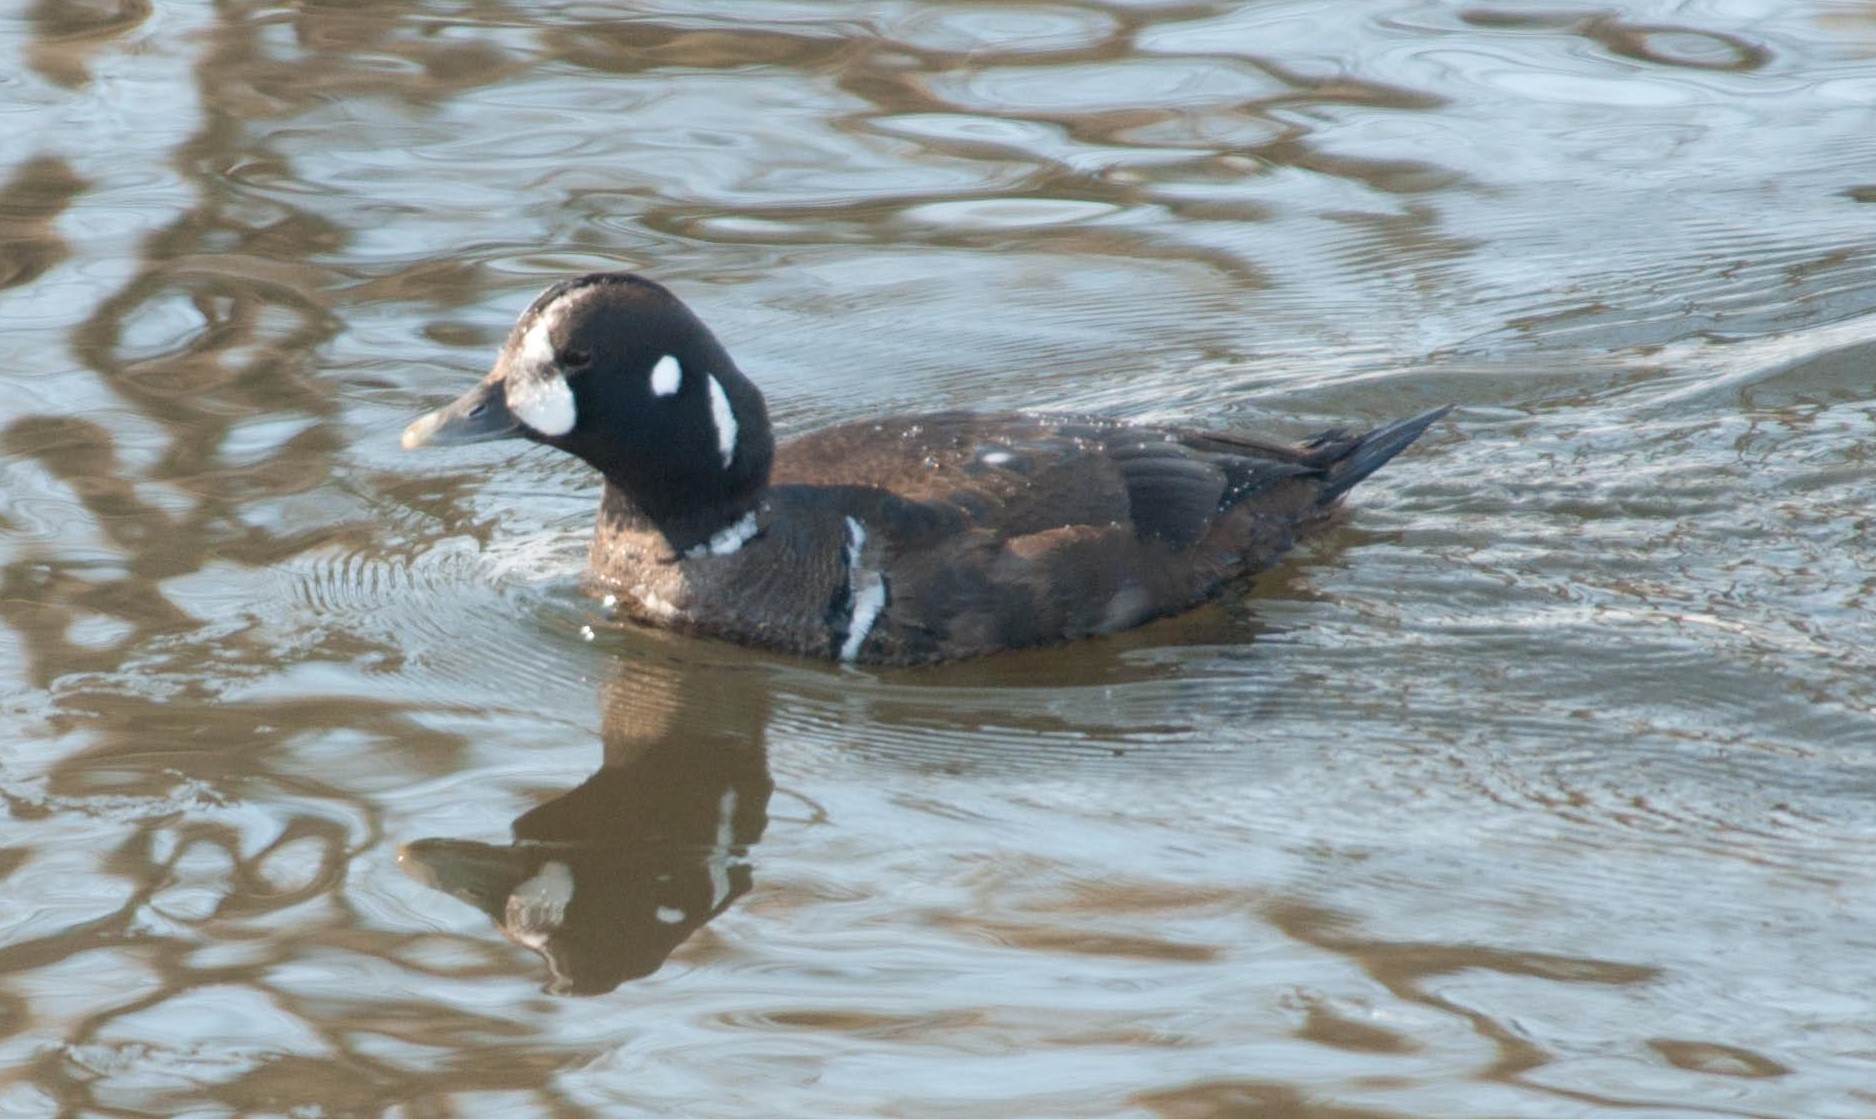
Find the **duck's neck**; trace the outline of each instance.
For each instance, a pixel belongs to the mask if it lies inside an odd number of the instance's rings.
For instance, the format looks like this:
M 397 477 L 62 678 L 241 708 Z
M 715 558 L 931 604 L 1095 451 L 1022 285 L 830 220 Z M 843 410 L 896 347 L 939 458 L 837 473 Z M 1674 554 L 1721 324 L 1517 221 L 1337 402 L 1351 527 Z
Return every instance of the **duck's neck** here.
M 600 471 L 607 481 L 601 506 L 602 532 L 657 532 L 675 554 L 725 553 L 754 530 L 751 518 L 767 489 L 774 443 L 761 393 L 719 352 L 702 373 L 690 373 L 698 385 L 683 398 L 693 410 L 688 422 L 634 431 L 626 438 L 568 447 Z
M 767 485 L 756 487 L 739 499 L 665 511 L 664 516 L 654 516 L 622 486 L 610 479 L 604 483 L 599 513 L 599 527 L 596 540 L 632 535 L 660 539 L 670 552 L 669 558 L 695 558 L 707 555 L 726 555 L 738 550 L 755 534 L 757 509 Z

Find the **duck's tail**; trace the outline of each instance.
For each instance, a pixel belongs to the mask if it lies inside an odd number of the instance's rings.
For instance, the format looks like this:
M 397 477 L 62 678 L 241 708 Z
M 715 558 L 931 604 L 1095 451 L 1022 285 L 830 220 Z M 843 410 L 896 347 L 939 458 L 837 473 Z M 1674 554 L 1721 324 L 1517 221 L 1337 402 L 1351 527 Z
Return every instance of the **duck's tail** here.
M 1375 429 L 1351 439 L 1345 431 L 1326 432 L 1309 441 L 1311 446 L 1322 448 L 1321 466 L 1325 481 L 1318 500 L 1327 505 L 1372 474 L 1420 437 L 1431 424 L 1448 413 L 1452 406 L 1446 405 Z

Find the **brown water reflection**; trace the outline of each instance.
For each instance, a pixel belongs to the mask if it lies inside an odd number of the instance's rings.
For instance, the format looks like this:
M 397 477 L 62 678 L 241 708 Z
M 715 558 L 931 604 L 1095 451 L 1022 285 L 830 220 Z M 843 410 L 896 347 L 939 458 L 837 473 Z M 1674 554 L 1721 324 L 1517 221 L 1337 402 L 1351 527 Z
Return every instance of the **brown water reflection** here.
M 0 288 L 14 287 L 30 283 L 69 254 L 66 246 L 51 225 L 84 185 L 68 165 L 55 157 L 40 157 L 18 168 L 11 180 L 0 191 L 0 256 L 5 271 L 0 271 Z
M 554 994 L 598 994 L 656 970 L 671 952 L 750 889 L 749 849 L 761 838 L 773 785 L 765 758 L 766 713 L 760 691 L 724 693 L 719 683 L 636 664 L 616 677 L 607 693 L 602 729 L 605 763 L 579 786 L 518 816 L 511 826 L 516 844 L 500 847 L 473 840 L 416 839 L 399 850 L 398 862 L 415 880 L 483 909 L 512 941 L 539 952 L 550 968 Z
M 618 6 L 33 4 L 0 33 L 0 644 L 14 669 L 0 708 L 0 1112 L 27 1115 L 1647 1115 L 1871 1115 L 1873 656 L 1869 566 L 1876 213 L 1868 204 L 1876 19 L 1857 5 L 1636 3 L 1608 9 L 1413 4 L 669 3 Z M 698 306 L 764 386 L 785 431 L 892 409 L 1040 406 L 1298 432 L 1455 401 L 1463 418 L 1363 496 L 1348 527 L 1231 602 L 1107 641 L 913 674 L 838 671 L 607 626 L 577 588 L 593 482 L 548 456 L 404 460 L 394 437 L 408 417 L 466 385 L 523 302 L 550 277 L 597 266 L 650 269 Z

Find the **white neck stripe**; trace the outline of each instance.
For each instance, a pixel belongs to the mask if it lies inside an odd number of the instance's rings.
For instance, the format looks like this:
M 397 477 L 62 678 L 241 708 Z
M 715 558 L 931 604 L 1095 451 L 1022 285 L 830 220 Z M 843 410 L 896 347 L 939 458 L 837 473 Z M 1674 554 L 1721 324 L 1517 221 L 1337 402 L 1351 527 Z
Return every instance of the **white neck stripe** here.
M 758 534 L 759 527 L 755 511 L 750 511 L 738 520 L 713 534 L 706 542 L 693 546 L 685 552 L 686 558 L 700 558 L 706 555 L 725 556 L 735 553 L 746 543 Z
M 726 469 L 733 463 L 737 446 L 738 427 L 732 406 L 718 378 L 712 373 L 707 376 L 712 417 L 716 430 L 718 447 L 723 465 Z

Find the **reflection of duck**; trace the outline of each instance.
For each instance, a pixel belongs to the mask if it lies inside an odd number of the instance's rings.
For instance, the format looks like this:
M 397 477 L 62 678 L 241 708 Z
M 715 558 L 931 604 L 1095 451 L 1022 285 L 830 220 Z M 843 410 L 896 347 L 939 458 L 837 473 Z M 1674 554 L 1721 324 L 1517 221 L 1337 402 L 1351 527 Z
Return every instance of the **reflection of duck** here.
M 541 954 L 554 974 L 548 990 L 562 994 L 598 994 L 655 971 L 673 950 L 752 886 L 747 854 L 764 830 L 772 784 L 765 759 L 760 689 L 726 689 L 708 702 L 678 702 L 670 676 L 636 663 L 608 689 L 604 723 L 605 765 L 582 785 L 521 815 L 511 825 L 515 842 L 507 847 L 456 839 L 417 839 L 399 850 L 399 864 L 415 879 L 483 909 L 510 939 Z
M 1196 605 L 1234 577 L 1269 567 L 1352 487 L 1417 439 L 1443 408 L 1359 435 L 1332 430 L 1293 447 L 1227 435 L 1136 426 L 1100 419 L 955 413 L 893 417 L 824 430 L 776 449 L 761 395 L 704 325 L 664 287 L 632 274 L 587 275 L 549 287 L 519 318 L 488 377 L 459 400 L 410 424 L 405 446 L 518 437 L 564 449 L 599 469 L 606 481 L 590 567 L 633 617 L 656 625 L 843 660 L 896 663 L 940 660 L 1118 630 Z

